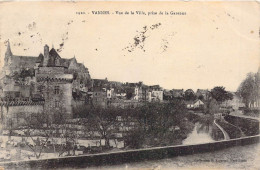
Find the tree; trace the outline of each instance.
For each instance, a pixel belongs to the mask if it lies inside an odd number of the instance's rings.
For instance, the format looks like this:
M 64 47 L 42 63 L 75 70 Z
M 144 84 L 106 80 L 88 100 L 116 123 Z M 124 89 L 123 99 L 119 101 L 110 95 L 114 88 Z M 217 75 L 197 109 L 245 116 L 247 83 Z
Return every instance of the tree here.
M 121 114 L 118 116 L 119 132 L 120 134 L 121 132 L 124 143 L 124 146 L 128 146 L 132 148 L 136 148 L 135 147 L 137 143 L 132 141 L 132 139 L 134 140 L 139 136 L 135 136 L 136 132 L 137 132 L 136 129 L 142 129 L 137 127 L 136 126 L 135 121 L 133 116 L 136 110 L 136 108 L 129 108 L 131 107 L 124 109 L 120 109 L 119 113 Z M 140 136 L 142 136 L 143 133 L 141 131 L 140 133 L 136 133 Z M 137 142 L 139 141 L 138 139 Z
M 101 138 L 105 140 L 105 146 L 109 147 L 109 140 L 114 132 L 115 132 L 116 127 L 118 127 L 117 115 L 119 114 L 118 111 L 118 109 L 114 108 L 106 108 L 106 109 L 98 107 L 99 108 L 93 108 L 87 113 L 85 125 L 87 129 L 93 133 L 93 134 L 98 133 Z
M 258 78 L 257 74 L 252 73 L 248 73 L 246 78 L 240 85 L 237 91 L 240 95 L 247 108 L 248 108 L 250 103 L 254 102 L 257 98 L 259 98 L 260 93 L 259 90 L 259 76 Z
M 197 98 L 203 101 L 204 100 L 204 96 L 202 95 L 201 95 Z
M 225 101 L 227 100 L 231 100 L 233 99 L 233 95 L 229 92 L 228 93 L 225 89 L 225 87 L 221 86 L 216 86 L 218 87 L 214 87 L 211 91 L 210 93 L 211 93 L 212 98 L 213 98 L 218 102 L 220 103 Z
M 68 155 L 75 155 L 75 147 L 78 142 L 78 136 L 79 138 L 77 131 L 78 130 L 76 125 L 79 125 L 81 121 L 79 120 L 81 119 L 73 119 L 73 122 L 68 121 L 64 115 L 64 108 L 61 106 L 59 110 L 56 111 L 51 120 L 50 122 L 49 120 L 49 125 L 51 130 L 54 131 L 51 136 L 51 140 L 53 144 L 54 153 L 58 153 L 58 156 L 60 156 L 67 151 Z M 59 150 L 56 150 L 56 146 L 58 142 L 59 139 L 62 143 L 60 147 L 59 145 Z M 73 150 L 73 153 L 70 153 L 71 150 Z
M 194 92 L 192 91 L 194 90 L 189 89 L 185 91 L 184 94 L 184 99 L 187 101 L 195 100 L 196 98 L 196 96 Z
M 8 137 L 10 141 L 12 134 L 13 136 L 14 128 L 14 122 L 12 118 L 11 117 L 7 117 L 7 119 L 6 124 L 4 129 L 7 130 L 8 130 Z
M 186 112 L 186 107 L 184 103 L 180 100 L 175 99 L 168 103 L 147 103 L 141 107 L 137 108 L 133 112 L 133 116 L 135 124 L 134 129 L 131 130 L 129 134 L 132 137 L 128 137 L 126 143 L 131 147 L 137 148 L 144 145 L 155 146 L 163 146 L 171 144 L 175 142 L 180 138 L 184 137 L 188 131 L 186 126 L 180 126 L 185 122 Z M 177 127 L 181 128 L 182 134 L 176 134 L 175 129 Z M 139 138 L 142 141 L 138 141 Z
M 126 97 L 127 99 L 131 99 L 133 97 L 133 93 L 131 91 L 127 91 Z
M 134 130 L 130 130 L 126 136 L 124 138 L 125 146 L 132 148 L 137 149 L 141 148 L 144 142 L 144 140 L 143 136 L 144 132 L 143 133 L 142 129 L 138 128 Z
M 75 147 L 78 138 L 77 131 L 70 122 L 66 121 L 66 118 L 62 114 L 62 109 L 59 114 L 53 115 L 48 115 L 44 113 L 38 113 L 32 114 L 26 117 L 23 124 L 19 128 L 24 132 L 25 136 L 25 144 L 33 151 L 35 158 L 39 159 L 44 151 L 48 147 L 53 147 L 53 152 L 58 154 L 56 155 L 60 157 L 63 153 L 68 152 L 68 155 L 71 155 L 70 150 L 75 151 Z M 50 140 L 53 145 L 47 145 Z M 71 154 L 73 155 L 76 153 L 74 152 Z M 60 142 L 64 142 L 61 145 Z
M 51 122 L 47 120 L 48 118 L 49 117 L 42 113 L 38 113 L 26 117 L 24 124 L 21 127 L 21 129 L 24 133 L 26 137 L 25 140 L 26 144 L 33 152 L 36 158 L 39 159 L 48 141 L 52 135 L 53 131 L 51 130 L 49 125 L 48 122 Z
M 211 99 L 209 102 L 209 104 L 207 112 L 212 115 L 213 114 L 219 113 L 219 107 L 218 103 L 215 99 Z

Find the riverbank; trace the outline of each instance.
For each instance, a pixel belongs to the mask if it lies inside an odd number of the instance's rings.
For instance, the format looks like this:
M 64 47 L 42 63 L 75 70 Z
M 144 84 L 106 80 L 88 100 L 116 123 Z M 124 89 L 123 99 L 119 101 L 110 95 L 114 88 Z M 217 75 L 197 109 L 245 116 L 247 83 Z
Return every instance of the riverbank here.
M 225 120 L 230 123 L 240 128 L 242 131 L 246 136 L 251 136 L 259 134 L 259 129 L 260 127 L 259 122 L 260 120 L 256 118 L 249 117 L 237 115 L 230 114 L 232 115 L 225 116 Z
M 241 131 L 236 127 L 231 124 L 228 123 L 223 120 L 219 119 L 217 119 L 216 122 L 222 129 L 223 127 L 224 133 L 225 131 L 228 135 L 227 134 L 228 138 L 225 139 L 227 139 L 231 138 L 230 139 L 240 138 L 242 135 Z
M 203 113 L 199 113 L 189 112 L 189 121 L 190 119 L 193 123 L 200 122 L 205 126 L 209 128 L 207 129 L 212 129 L 209 132 L 210 135 L 212 139 L 216 140 L 214 141 L 219 141 L 224 139 L 224 135 L 220 128 L 214 123 L 214 119 L 215 120 L 213 115 L 211 115 L 207 114 L 207 115 Z
M 98 166 L 112 164 L 120 164 L 124 163 L 142 161 L 160 159 L 173 157 L 194 154 L 204 152 L 214 152 L 217 150 L 225 149 L 231 147 L 238 146 L 242 146 L 257 143 L 259 143 L 260 139 L 259 133 L 258 135 L 222 141 L 206 142 L 208 143 L 198 144 L 179 145 L 173 146 L 157 147 L 141 149 L 103 153 L 78 156 L 72 156 L 56 158 L 48 159 L 43 159 L 24 161 L 16 161 L 10 162 L 0 163 L 0 166 L 6 167 L 7 169 L 12 168 L 25 168 L 34 169 L 35 167 L 40 168 L 62 168 L 67 167 L 76 168 L 83 168 L 93 166 Z M 248 121 L 255 121 L 251 120 L 245 120 Z
M 42 168 L 46 169 L 51 168 L 84 168 L 94 166 L 108 165 L 115 164 L 121 164 L 125 163 L 151 160 L 160 159 L 193 154 L 205 152 L 214 152 L 217 150 L 225 149 L 231 147 L 238 146 L 242 146 L 257 143 L 259 143 L 260 139 L 260 134 L 255 136 L 245 137 L 237 139 L 233 139 L 224 141 L 219 141 L 201 144 L 195 145 L 181 145 L 175 146 L 159 147 L 144 149 L 139 149 L 119 152 L 96 154 L 80 156 L 74 156 L 59 158 L 47 159 L 43 159 L 27 161 L 16 161 L 10 162 L 0 163 L 0 167 L 1 166 L 7 169 L 16 168 L 29 169 Z

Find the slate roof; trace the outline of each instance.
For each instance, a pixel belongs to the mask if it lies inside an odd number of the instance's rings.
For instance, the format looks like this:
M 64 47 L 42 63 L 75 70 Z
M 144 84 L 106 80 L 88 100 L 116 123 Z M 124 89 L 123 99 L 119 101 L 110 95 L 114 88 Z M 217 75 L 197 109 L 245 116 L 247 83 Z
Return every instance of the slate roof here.
M 172 96 L 172 93 L 170 91 L 166 91 L 166 90 L 162 93 L 166 96 Z
M 40 53 L 37 59 L 36 63 L 41 63 L 42 64 L 44 57 L 42 53 Z
M 38 57 L 28 56 L 20 56 L 12 55 L 14 56 L 10 56 L 12 61 L 11 66 L 12 67 L 24 67 L 33 68 L 35 64 L 38 59 Z

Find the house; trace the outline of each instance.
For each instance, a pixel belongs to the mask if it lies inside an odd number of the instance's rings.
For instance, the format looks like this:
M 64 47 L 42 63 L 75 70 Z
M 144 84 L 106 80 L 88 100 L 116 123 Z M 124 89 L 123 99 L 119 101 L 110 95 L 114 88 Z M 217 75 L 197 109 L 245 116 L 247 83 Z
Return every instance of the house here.
M 95 106 L 106 108 L 108 104 L 108 101 L 106 88 L 103 88 L 99 86 L 100 87 L 93 87 L 93 93 L 92 100 L 92 104 Z
M 117 99 L 126 99 L 126 91 L 122 88 L 116 87 L 114 91 Z
M 204 102 L 202 102 L 199 98 L 198 100 L 194 101 L 193 107 L 196 108 L 200 108 L 204 107 Z
M 202 108 L 204 106 L 204 102 L 202 100 L 198 99 L 194 101 L 193 100 L 185 101 L 186 105 L 187 108 L 190 109 Z
M 107 78 L 103 79 L 92 79 L 93 85 L 93 87 L 108 87 L 109 83 Z
M 107 97 L 108 99 L 112 99 L 115 95 L 114 90 L 114 88 L 107 88 Z
M 185 102 L 187 109 L 193 109 L 194 107 L 194 101 L 185 101 Z
M 154 86 L 149 86 L 150 91 L 148 92 L 149 94 L 149 101 L 163 101 L 163 92 L 162 88 L 158 85 L 152 85 Z

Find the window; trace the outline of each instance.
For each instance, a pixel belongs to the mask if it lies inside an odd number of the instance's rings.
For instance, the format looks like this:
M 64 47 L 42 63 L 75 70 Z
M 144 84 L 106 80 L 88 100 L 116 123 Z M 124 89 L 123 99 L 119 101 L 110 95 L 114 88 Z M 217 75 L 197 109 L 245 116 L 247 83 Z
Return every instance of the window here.
M 20 97 L 20 92 L 15 92 L 15 96 L 16 98 Z
M 39 93 L 43 92 L 44 87 L 45 86 L 41 85 L 37 87 L 38 92 L 41 92 Z
M 55 107 L 60 107 L 60 102 L 56 100 L 55 99 L 55 104 L 54 102 Z
M 60 92 L 59 86 L 55 86 L 54 89 L 54 94 L 59 94 Z

